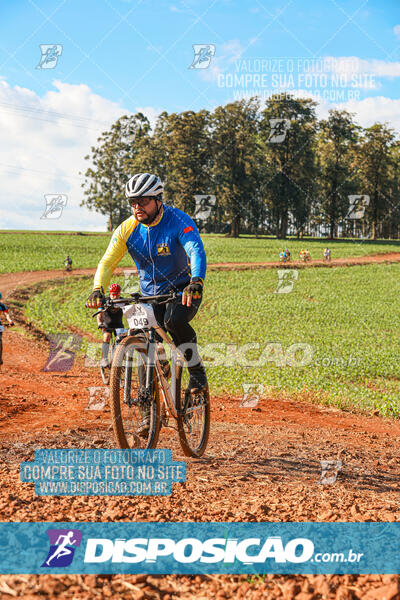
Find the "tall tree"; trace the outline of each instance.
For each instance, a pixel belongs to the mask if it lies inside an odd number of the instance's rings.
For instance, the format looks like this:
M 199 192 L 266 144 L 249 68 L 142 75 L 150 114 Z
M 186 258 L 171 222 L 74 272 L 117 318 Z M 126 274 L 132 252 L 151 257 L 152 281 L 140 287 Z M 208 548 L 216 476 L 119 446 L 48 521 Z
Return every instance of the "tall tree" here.
M 259 105 L 256 99 L 252 98 L 248 100 L 243 100 L 217 107 L 212 115 L 212 135 L 213 163 L 212 174 L 219 205 L 225 211 L 225 215 L 230 224 L 230 236 L 239 237 L 241 221 L 249 216 L 249 205 L 253 203 L 257 189 L 257 155 L 259 151 L 257 137 L 259 117 L 258 113 Z
M 354 123 L 351 114 L 344 110 L 330 110 L 328 119 L 320 121 L 317 151 L 319 162 L 320 172 L 321 207 L 329 223 L 330 237 L 335 238 L 339 219 L 344 218 L 349 208 L 348 195 L 356 192 L 355 176 L 357 171 L 354 167 L 353 160 L 358 137 L 358 128 Z
M 133 116 L 123 116 L 112 125 L 109 131 L 103 132 L 97 141 L 99 145 L 91 147 L 91 154 L 84 158 L 91 161 L 91 165 L 84 174 L 86 178 L 83 184 L 85 198 L 81 201 L 81 206 L 86 206 L 108 217 L 108 230 L 112 230 L 120 223 L 130 215 L 131 210 L 125 196 L 125 184 L 130 175 L 137 171 L 143 170 L 144 159 L 150 155 L 149 150 L 150 140 L 149 136 L 150 126 L 149 121 L 141 112 Z
M 395 178 L 394 168 L 396 164 L 394 150 L 396 146 L 394 131 L 385 124 L 375 123 L 374 125 L 364 130 L 358 150 L 357 159 L 360 169 L 362 189 L 360 193 L 369 195 L 370 203 L 366 211 L 371 225 L 371 239 L 375 240 L 379 235 L 379 221 L 391 212 L 394 207 L 391 197 Z
M 157 122 L 152 142 L 155 155 L 158 159 L 160 167 L 158 170 L 161 177 L 165 178 L 165 199 L 184 211 L 194 214 L 196 195 L 208 194 L 211 192 L 210 163 L 211 150 L 209 132 L 209 113 L 205 109 L 198 112 L 189 111 L 169 114 L 165 112 L 160 115 Z
M 398 238 L 399 234 L 400 220 L 400 141 L 397 140 L 394 144 L 392 150 L 392 162 L 393 168 L 392 187 L 390 196 L 392 205 L 391 209 L 386 215 L 383 221 L 383 237 L 389 238 Z
M 265 187 L 265 192 L 274 224 L 275 233 L 278 238 L 286 238 L 290 215 L 298 232 L 303 229 L 307 221 L 311 206 L 315 186 L 316 166 L 315 161 L 316 121 L 315 107 L 316 103 L 310 99 L 296 99 L 289 95 L 283 97 L 279 95 L 270 97 L 266 102 L 266 108 L 262 111 L 261 130 L 261 137 L 264 147 L 265 160 L 272 168 L 272 175 Z

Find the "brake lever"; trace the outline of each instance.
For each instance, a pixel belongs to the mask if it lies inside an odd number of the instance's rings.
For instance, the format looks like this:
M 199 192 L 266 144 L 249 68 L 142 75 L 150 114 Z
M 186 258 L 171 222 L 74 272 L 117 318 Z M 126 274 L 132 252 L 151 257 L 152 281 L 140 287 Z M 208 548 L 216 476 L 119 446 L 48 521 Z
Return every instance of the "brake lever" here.
M 94 317 L 103 312 L 108 308 L 111 306 L 111 305 L 109 301 L 110 300 L 106 300 L 100 309 L 91 316 Z
M 160 305 L 169 303 L 175 301 L 179 299 L 179 294 L 175 292 L 170 296 L 170 297 L 165 300 L 159 302 L 156 304 L 160 304 Z

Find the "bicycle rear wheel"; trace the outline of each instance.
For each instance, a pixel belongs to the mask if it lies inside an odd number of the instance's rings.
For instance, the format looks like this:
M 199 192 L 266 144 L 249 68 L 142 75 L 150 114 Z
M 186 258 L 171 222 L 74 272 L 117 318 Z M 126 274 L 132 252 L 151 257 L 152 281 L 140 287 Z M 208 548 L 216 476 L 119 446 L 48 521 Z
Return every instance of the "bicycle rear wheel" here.
M 144 364 L 146 356 L 145 350 L 146 346 L 142 338 L 134 336 L 128 336 L 116 347 L 111 368 L 110 389 L 110 402 L 113 427 L 117 442 L 120 448 L 155 448 L 157 444 L 161 425 L 159 390 L 154 366 L 152 370 L 152 377 L 150 389 L 145 389 L 145 369 Z M 148 421 L 148 430 L 141 428 L 146 417 Z
M 178 416 L 177 418 L 178 432 L 181 446 L 183 451 L 186 456 L 197 458 L 201 457 L 204 453 L 208 444 L 210 425 L 210 399 L 208 385 L 200 396 L 196 396 L 192 397 L 188 388 L 189 384 L 189 376 L 187 368 L 177 365 L 177 394 L 176 399 Z

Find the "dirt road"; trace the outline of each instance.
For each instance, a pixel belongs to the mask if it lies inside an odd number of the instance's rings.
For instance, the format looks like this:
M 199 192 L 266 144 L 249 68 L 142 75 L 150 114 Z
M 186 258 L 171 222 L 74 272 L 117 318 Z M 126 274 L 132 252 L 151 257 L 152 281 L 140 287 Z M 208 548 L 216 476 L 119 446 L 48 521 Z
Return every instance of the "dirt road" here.
M 400 521 L 400 423 L 375 416 L 360 416 L 281 397 L 266 397 L 253 409 L 239 406 L 241 399 L 236 397 L 212 398 L 212 428 L 208 452 L 202 460 L 185 459 L 173 434 L 162 432 L 159 447 L 171 447 L 175 460 L 187 460 L 187 483 L 175 484 L 172 497 L 144 497 L 121 499 L 94 497 L 36 497 L 32 485 L 19 482 L 19 462 L 33 459 L 33 449 L 41 447 L 114 447 L 109 411 L 87 410 L 90 386 L 102 386 L 97 369 L 87 368 L 79 358 L 67 374 L 41 372 L 48 354 L 46 343 L 28 338 L 8 329 L 4 341 L 4 364 L 0 372 L 0 471 L 1 475 L 0 516 L 1 521 L 348 521 Z M 165 598 L 259 598 L 311 600 L 337 598 L 341 600 L 400 598 L 400 576 L 268 576 L 250 584 L 245 576 L 41 576 L 0 576 L 0 597 L 49 598 Z M 32 283 L 50 275 L 37 272 L 0 278 L 0 288 L 9 295 L 18 284 Z M 320 484 L 321 460 L 341 460 L 342 466 L 334 485 Z
M 261 262 L 236 262 L 214 263 L 209 264 L 207 270 L 248 270 L 264 268 L 299 268 L 322 267 L 338 267 L 364 265 L 374 263 L 382 264 L 400 262 L 400 253 L 386 253 L 380 254 L 356 257 L 342 258 L 332 259 L 329 263 L 322 260 L 312 260 L 306 263 L 299 260 L 293 260 L 288 263 L 282 264 L 277 261 Z M 68 278 L 79 275 L 93 275 L 96 269 L 75 269 L 70 273 L 59 270 L 18 272 L 8 274 L 0 274 L 0 288 L 4 296 L 12 294 L 13 290 L 18 286 L 28 286 L 39 281 L 50 280 L 56 278 Z M 114 273 L 120 275 L 126 270 L 137 272 L 134 268 L 117 268 Z

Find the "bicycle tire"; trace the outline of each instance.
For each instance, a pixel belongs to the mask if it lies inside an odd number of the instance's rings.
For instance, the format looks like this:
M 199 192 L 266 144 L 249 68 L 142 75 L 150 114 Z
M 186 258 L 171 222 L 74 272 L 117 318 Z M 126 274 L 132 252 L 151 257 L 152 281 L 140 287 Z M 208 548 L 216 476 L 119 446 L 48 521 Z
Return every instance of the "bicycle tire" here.
M 137 430 L 139 423 L 138 418 L 134 426 L 132 413 L 132 431 L 129 430 L 129 415 L 126 419 L 123 415 L 131 409 L 133 414 L 134 408 L 128 405 L 125 399 L 128 389 L 130 401 L 132 397 L 132 381 L 135 377 L 135 387 L 133 393 L 139 392 L 140 386 L 139 379 L 136 368 L 129 359 L 130 352 L 132 357 L 136 354 L 143 355 L 143 338 L 129 336 L 120 342 L 115 350 L 111 367 L 110 388 L 110 406 L 114 433 L 119 447 L 124 449 L 135 448 L 151 449 L 157 446 L 161 425 L 161 416 L 159 392 L 155 370 L 153 367 L 153 395 L 150 407 L 150 424 L 147 438 L 141 437 Z M 125 385 L 121 388 L 121 375 L 123 375 Z M 136 411 L 140 416 L 140 408 L 136 405 Z
M 177 419 L 178 433 L 181 446 L 184 453 L 187 457 L 200 458 L 204 453 L 208 443 L 210 428 L 210 398 L 208 384 L 205 390 L 203 398 L 204 402 L 204 415 L 199 442 L 196 446 L 190 440 L 187 431 L 190 427 L 190 420 L 186 412 L 187 393 L 183 390 L 182 381 L 182 366 L 177 365 L 176 397 Z M 196 418 L 196 412 L 194 412 L 192 418 Z

